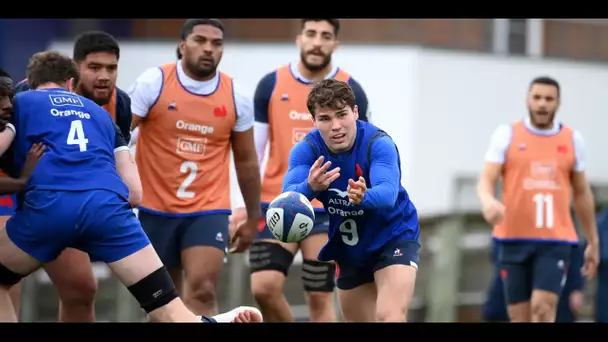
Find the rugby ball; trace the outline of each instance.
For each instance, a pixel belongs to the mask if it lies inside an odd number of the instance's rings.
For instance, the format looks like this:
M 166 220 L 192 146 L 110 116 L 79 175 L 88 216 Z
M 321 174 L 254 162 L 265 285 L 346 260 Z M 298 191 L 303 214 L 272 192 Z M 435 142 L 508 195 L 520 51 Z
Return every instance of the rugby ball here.
M 270 231 L 277 240 L 288 243 L 293 243 L 298 242 L 306 238 L 312 229 L 314 224 L 315 216 L 314 209 L 310 201 L 303 195 L 297 192 L 288 191 L 279 195 L 270 203 L 266 212 L 266 223 Z

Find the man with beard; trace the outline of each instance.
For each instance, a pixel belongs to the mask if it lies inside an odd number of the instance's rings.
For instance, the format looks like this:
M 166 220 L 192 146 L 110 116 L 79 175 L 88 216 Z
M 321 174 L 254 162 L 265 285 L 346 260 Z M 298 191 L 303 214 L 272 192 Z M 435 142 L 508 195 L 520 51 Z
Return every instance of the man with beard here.
M 348 73 L 332 63 L 332 54 L 338 48 L 339 19 L 301 19 L 301 32 L 296 36 L 296 42 L 301 52 L 299 62 L 282 66 L 266 75 L 259 81 L 254 98 L 255 120 L 255 140 L 258 159 L 261 165 L 265 153 L 266 145 L 270 142 L 268 159 L 264 174 L 262 189 L 263 212 L 272 200 L 281 193 L 281 185 L 288 168 L 288 160 L 290 149 L 314 127 L 312 117 L 305 106 L 312 82 L 333 78 L 349 83 L 355 94 L 360 120 L 367 121 L 369 117 L 367 96 L 360 85 Z M 316 212 L 316 220 L 312 232 L 300 243 L 282 243 L 273 238 L 264 221 L 260 221 L 258 234 L 250 253 L 252 292 L 267 321 L 287 322 L 294 320 L 289 305 L 283 294 L 283 288 L 289 269 L 298 250 L 303 251 L 303 274 L 302 279 L 309 309 L 310 320 L 314 322 L 336 321 L 332 297 L 334 288 L 335 264 L 317 261 L 318 253 L 328 240 L 329 217 L 317 199 L 312 202 Z M 232 219 L 233 224 L 243 221 L 248 217 L 243 209 L 236 209 Z
M 80 81 L 75 89 L 76 93 L 90 99 L 107 111 L 128 142 L 130 138 L 131 110 L 131 100 L 125 92 L 116 87 L 118 63 L 120 55 L 120 49 L 118 43 L 110 34 L 99 31 L 91 31 L 81 34 L 75 41 L 73 51 L 73 58 L 79 67 Z M 97 290 L 97 282 L 93 273 L 89 255 L 77 249 L 66 248 L 57 259 L 52 262 L 45 264 L 44 268 L 57 290 L 60 300 L 59 321 L 66 322 L 93 322 L 95 318 L 94 302 Z M 16 93 L 30 89 L 25 79 L 14 88 Z
M 188 19 L 182 26 L 179 47 L 180 60 L 146 70 L 136 81 L 130 91 L 132 102 L 133 128 L 139 127 L 136 158 L 140 173 L 144 194 L 139 210 L 139 218 L 155 249 L 171 273 L 189 308 L 199 315 L 211 316 L 217 312 L 216 288 L 229 243 L 234 242 L 233 252 L 244 252 L 252 242 L 260 216 L 260 178 L 253 137 L 253 106 L 230 76 L 217 70 L 223 53 L 224 27 L 217 19 Z M 231 213 L 229 168 L 231 145 L 240 188 L 244 195 L 249 219 L 239 226 L 232 241 L 229 236 L 228 218 Z
M 494 227 L 493 234 L 498 250 L 498 262 L 504 286 L 510 320 L 514 322 L 555 322 L 557 307 L 571 260 L 572 245 L 577 245 L 579 240 L 574 226 L 570 209 L 572 201 L 587 242 L 584 255 L 583 275 L 590 279 L 596 275 L 599 260 L 599 244 L 596 226 L 594 198 L 587 180 L 583 139 L 580 133 L 554 119 L 560 103 L 560 87 L 557 81 L 548 77 L 538 77 L 531 82 L 527 98 L 529 117 L 511 124 L 499 126 L 494 133 L 485 158 L 486 163 L 479 182 L 477 190 L 485 220 Z M 502 176 L 502 201 L 496 199 L 494 190 L 498 181 Z
M 73 52 L 73 59 L 78 63 L 81 74 L 80 82 L 76 89 L 77 93 L 90 99 L 108 111 L 127 141 L 130 141 L 131 111 L 131 101 L 126 92 L 116 87 L 117 74 L 120 51 L 118 43 L 110 34 L 100 31 L 90 31 L 82 34 L 76 39 Z M 15 86 L 15 93 L 30 89 L 26 78 Z

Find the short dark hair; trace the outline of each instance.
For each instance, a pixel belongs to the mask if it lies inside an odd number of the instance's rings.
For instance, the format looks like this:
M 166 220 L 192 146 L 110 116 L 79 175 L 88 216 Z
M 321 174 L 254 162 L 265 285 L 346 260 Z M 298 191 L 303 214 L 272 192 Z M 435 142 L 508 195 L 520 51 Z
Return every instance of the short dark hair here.
M 337 37 L 339 33 L 340 27 L 340 23 L 339 19 L 335 19 L 317 18 L 305 18 L 301 19 L 301 29 L 303 29 L 306 23 L 311 21 L 315 22 L 324 21 L 328 22 L 334 29 L 334 35 Z
M 339 110 L 349 105 L 352 110 L 356 103 L 355 95 L 352 88 L 348 83 L 334 79 L 326 79 L 315 84 L 308 95 L 307 104 L 307 108 L 313 117 L 315 117 L 316 108 L 329 108 Z
M 182 59 L 183 56 L 182 55 L 180 51 L 179 45 L 176 49 L 176 55 L 177 59 Z
M 41 85 L 47 83 L 55 83 L 63 86 L 69 79 L 73 78 L 75 82 L 75 86 L 78 83 L 79 77 L 78 67 L 72 59 L 56 51 L 46 51 L 36 53 L 30 58 L 27 69 L 27 77 L 30 88 L 35 89 Z
M 553 78 L 546 76 L 541 76 L 533 79 L 530 84 L 529 89 L 531 89 L 533 85 L 538 84 L 548 85 L 556 87 L 558 95 L 559 96 L 560 96 L 561 90 L 558 81 Z
M 181 28 L 180 37 L 181 40 L 186 40 L 188 36 L 192 33 L 195 26 L 202 25 L 207 25 L 212 26 L 217 28 L 224 33 L 224 26 L 222 22 L 217 19 L 206 18 L 202 19 L 187 19 L 183 24 Z
M 0 68 L 0 77 L 12 78 L 9 73 L 4 70 L 5 69 Z
M 0 69 L 0 96 L 11 96 L 13 92 L 13 81 L 11 77 L 6 71 L 1 68 Z
M 77 37 L 73 51 L 73 59 L 78 62 L 84 61 L 89 53 L 106 52 L 115 54 L 118 60 L 120 57 L 120 49 L 118 43 L 112 35 L 102 31 L 88 31 Z

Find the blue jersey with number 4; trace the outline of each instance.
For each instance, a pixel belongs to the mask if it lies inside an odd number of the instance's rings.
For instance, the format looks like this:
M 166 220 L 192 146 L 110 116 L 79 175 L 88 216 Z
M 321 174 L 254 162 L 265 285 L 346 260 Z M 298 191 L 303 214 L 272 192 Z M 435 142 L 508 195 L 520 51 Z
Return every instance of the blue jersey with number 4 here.
M 357 121 L 357 134 L 355 144 L 350 151 L 336 155 L 329 151 L 318 130 L 311 131 L 304 140 L 295 145 L 290 154 L 289 169 L 284 180 L 283 191 L 298 191 L 310 198 L 315 197 L 322 202 L 330 218 L 329 241 L 319 254 L 319 260 L 326 261 L 333 260 L 364 264 L 370 260 L 389 243 L 402 240 L 412 240 L 418 242 L 419 236 L 419 225 L 417 211 L 405 189 L 400 184 L 401 175 L 399 154 L 395 144 L 386 133 L 373 125 L 362 121 Z M 324 162 L 331 161 L 331 169 L 340 167 L 340 177 L 329 185 L 328 190 L 315 194 L 307 184 L 308 172 L 311 166 L 320 156 L 324 156 Z M 368 190 L 359 206 L 349 203 L 347 188 L 349 179 L 358 180 L 360 176 L 364 177 Z
M 17 131 L 14 143 L 14 165 L 16 170 L 21 170 L 31 145 L 41 142 L 46 145 L 45 153 L 29 180 L 26 190 L 39 189 L 62 191 L 83 191 L 100 189 L 112 191 L 127 199 L 128 189 L 117 172 L 114 153 L 116 148 L 125 148 L 124 139 L 106 111 L 91 100 L 62 89 L 43 89 L 18 93 L 15 98 L 13 120 Z

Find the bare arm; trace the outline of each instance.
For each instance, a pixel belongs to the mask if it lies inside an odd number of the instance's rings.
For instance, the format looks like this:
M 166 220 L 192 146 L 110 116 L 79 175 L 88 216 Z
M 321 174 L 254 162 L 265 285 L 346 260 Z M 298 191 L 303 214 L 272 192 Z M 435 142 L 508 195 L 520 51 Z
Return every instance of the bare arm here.
M 240 86 L 239 82 L 233 82 L 234 90 L 234 96 L 237 113 L 237 117 L 232 134 L 232 145 L 235 169 L 238 183 L 242 197 L 242 201 L 236 201 L 245 204 L 248 220 L 260 218 L 260 209 L 261 185 L 259 164 L 255 146 L 256 142 L 254 138 L 254 104 L 252 100 Z
M 268 111 L 269 103 L 276 81 L 276 72 L 273 71 L 265 76 L 259 81 L 255 91 L 253 99 L 254 135 L 255 150 L 257 151 L 258 164 L 261 166 L 263 162 L 269 134 L 269 122 Z M 232 196 L 234 207 L 233 215 L 237 216 L 241 219 L 245 219 L 244 215 L 245 207 L 243 198 L 233 177 L 231 177 L 231 189 L 234 189 Z M 251 102 L 244 96 L 239 96 L 242 104 L 241 113 L 251 117 L 250 108 Z
M 260 217 L 260 204 L 261 184 L 258 159 L 254 143 L 253 132 L 253 128 L 242 132 L 233 132 L 232 137 L 232 147 L 234 155 L 234 161 L 238 181 L 247 211 L 247 217 L 250 219 L 255 219 Z
M 593 195 L 585 171 L 585 154 L 584 141 L 580 133 L 574 131 L 573 139 L 575 154 L 575 163 L 571 178 L 573 193 L 573 202 L 575 214 L 581 222 L 583 233 L 589 245 L 595 245 L 599 244 L 595 213 L 595 204 Z
M 141 121 L 145 119 L 146 118 L 139 115 L 135 114 L 132 117 L 131 127 L 131 131 L 133 131 L 137 128 Z
M 119 128 L 115 124 L 116 136 L 115 149 L 114 151 L 117 170 L 121 178 L 128 188 L 129 192 L 128 200 L 132 207 L 138 206 L 141 202 L 143 194 L 143 190 L 139 176 L 138 169 L 130 150 Z
M 19 178 L 5 177 L 0 177 L 0 194 L 4 194 L 17 193 L 23 191 L 27 185 L 29 178 L 35 170 L 39 161 L 42 157 L 45 149 L 45 146 L 41 143 L 37 143 L 32 145 L 27 155 Z
M 13 125 L 9 123 L 8 123 L 4 131 L 0 132 L 0 155 L 3 155 L 8 149 L 11 145 L 15 136 L 15 129 Z
M 502 173 L 503 164 L 486 162 L 483 170 L 479 180 L 477 184 L 477 195 L 480 201 L 484 203 L 490 200 L 495 199 L 495 191 L 496 185 Z
M 131 137 L 129 142 L 129 146 L 132 146 L 137 144 L 137 142 L 139 134 L 139 126 L 138 126 L 141 121 L 145 119 L 146 118 L 137 115 L 133 115 L 132 117 L 131 128 Z
M 500 125 L 494 132 L 491 138 L 490 144 L 485 155 L 485 164 L 477 185 L 477 196 L 482 203 L 488 203 L 495 199 L 495 191 L 496 185 L 502 174 L 503 169 L 503 165 L 505 161 L 505 153 L 511 140 L 512 130 L 509 125 Z
M 143 195 L 143 191 L 136 164 L 131 154 L 130 150 L 123 150 L 115 152 L 116 164 L 117 170 L 121 178 L 125 183 L 129 190 L 128 202 L 134 207 L 138 206 L 141 202 Z
M 162 90 L 163 78 L 163 74 L 160 68 L 154 67 L 146 70 L 139 76 L 128 91 L 128 94 L 130 98 L 132 117 L 131 122 L 131 139 L 127 142 L 131 145 L 136 144 L 138 135 L 137 127 L 146 117 L 150 109 L 156 102 Z
M 7 194 L 16 193 L 22 191 L 26 185 L 28 178 L 26 177 L 15 178 L 9 177 L 0 177 L 0 194 Z M 15 136 L 15 130 L 14 126 L 9 122 L 4 130 L 5 131 L 0 132 L 0 155 L 2 155 L 8 150 L 12 143 Z

